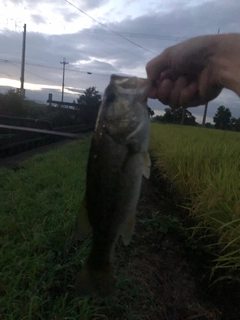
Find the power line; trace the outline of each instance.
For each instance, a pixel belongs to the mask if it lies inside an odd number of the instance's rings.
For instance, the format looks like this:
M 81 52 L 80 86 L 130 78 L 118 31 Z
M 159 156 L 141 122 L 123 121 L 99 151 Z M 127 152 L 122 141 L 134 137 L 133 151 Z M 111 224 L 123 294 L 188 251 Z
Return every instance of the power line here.
M 119 33 L 113 30 L 97 20 L 89 15 L 79 8 L 67 0 L 64 1 L 66 2 L 72 6 L 85 15 L 102 26 L 110 31 L 114 33 L 120 37 L 131 43 L 136 46 L 154 55 L 158 55 L 157 54 L 147 49 L 136 43 L 131 40 L 130 40 Z
M 136 56 L 141 59 L 144 60 L 145 60 L 144 58 L 139 55 L 138 55 L 127 50 L 123 49 L 122 48 L 111 43 L 107 42 L 103 40 L 93 36 L 92 33 L 87 33 L 86 31 L 86 34 L 90 35 L 90 36 L 99 41 L 107 44 L 121 50 L 130 54 Z
M 41 54 L 42 54 L 42 53 L 46 55 L 46 53 L 43 49 L 42 51 L 42 47 L 39 46 L 33 39 L 28 37 L 28 45 L 30 45 L 33 49 Z M 9 33 L 10 33 L 12 37 L 13 37 L 19 41 L 22 42 L 22 39 L 20 35 L 20 32 L 10 30 L 6 28 L 5 30 Z M 9 38 L 9 40 L 13 41 L 14 43 L 14 39 Z M 39 49 L 36 49 L 34 46 L 38 47 Z M 11 19 L 11 20 L 15 21 L 16 24 L 16 20 Z M 41 52 L 39 51 L 40 48 Z M 19 35 L 19 37 L 16 36 Z M 30 40 L 30 44 L 29 42 Z
M 139 55 L 136 54 L 120 47 L 113 44 L 105 41 L 94 36 L 91 34 L 96 34 L 96 32 L 91 33 L 85 32 L 84 32 L 93 38 L 99 41 L 107 44 L 120 50 L 128 53 L 132 55 L 136 56 L 141 59 L 144 60 L 145 60 L 144 58 Z M 32 48 L 32 49 L 41 54 L 45 54 L 43 55 L 47 56 L 46 52 L 34 41 L 30 38 L 28 38 L 28 46 L 29 44 Z M 44 61 L 48 62 L 47 58 L 46 60 L 45 58 Z M 111 34 L 105 32 L 106 34 L 111 35 Z M 13 39 L 9 39 L 12 41 L 13 41 Z M 40 49 L 37 49 L 38 48 Z
M 175 41 L 173 42 L 179 41 L 183 41 L 188 39 L 191 37 L 175 36 L 163 35 L 151 34 L 141 33 L 131 32 L 127 31 L 129 32 L 118 32 L 118 33 L 127 37 L 145 38 L 148 39 L 156 39 L 166 41 Z M 85 29 L 81 32 L 88 34 L 101 34 L 109 36 L 113 36 L 115 35 L 111 33 L 103 30 L 93 29 Z
M 102 76 L 109 76 L 113 73 L 102 73 L 86 71 L 79 70 L 73 69 L 68 69 L 68 72 L 74 72 L 86 74 L 92 74 Z M 59 67 L 55 67 L 47 65 L 40 64 L 26 63 L 26 65 L 39 67 L 42 68 L 53 69 L 57 70 L 61 70 L 61 68 Z M 20 64 L 20 62 L 18 61 L 12 60 L 0 59 L 0 62 L 7 63 L 15 63 Z M 121 72 L 115 71 L 115 73 L 121 74 Z
M 72 4 L 67 1 L 70 4 L 80 11 L 85 14 L 90 18 L 102 25 L 106 28 L 110 30 L 112 32 L 109 32 L 102 30 L 92 28 L 90 29 L 84 29 L 80 31 L 87 34 L 103 34 L 109 36 L 114 36 L 113 31 L 118 37 L 119 35 L 127 37 L 139 38 L 156 39 L 166 41 L 183 41 L 191 38 L 192 36 L 190 37 L 173 35 L 155 34 L 144 33 L 125 31 L 126 32 L 120 31 L 116 32 L 107 27 L 103 24 L 102 24 L 95 19 L 91 17 L 80 9 L 76 7 Z M 37 45 L 37 43 L 33 41 L 36 45 L 37 46 L 41 49 L 39 45 Z M 41 13 L 43 13 L 42 12 L 36 9 L 34 9 Z M 10 19 L 12 20 L 16 22 L 14 19 Z M 9 31 L 7 28 L 5 30 Z M 20 32 L 15 32 L 18 33 Z
M 14 43 L 14 47 L 11 48 L 12 51 L 14 50 L 12 49 L 15 49 L 17 54 L 19 54 L 21 52 L 21 48 L 20 50 L 18 45 L 16 45 L 16 40 L 14 41 L 15 40 L 11 38 L 6 35 L 6 34 L 4 35 L 0 33 L 0 34 L 3 38 L 5 41 L 9 42 L 9 41 Z M 15 37 L 15 39 L 16 39 L 20 40 L 19 39 Z M 11 31 L 6 30 L 9 32 Z M 10 52 L 12 53 L 14 52 Z M 10 44 L 11 46 L 11 43 Z
M 37 77 L 48 81 L 57 83 L 59 87 L 59 82 L 58 82 L 54 80 L 48 79 L 50 78 L 43 77 L 39 75 L 34 73 L 35 72 L 30 71 L 27 69 L 26 68 L 26 72 L 31 74 Z M 4 60 L 6 61 L 0 61 L 2 62 L 6 62 L 4 63 L 8 62 L 19 69 L 20 69 L 20 66 L 19 66 L 15 63 L 8 60 L 9 61 Z
M 27 68 L 26 71 L 26 72 L 38 77 L 45 80 L 52 82 L 57 83 L 59 87 L 59 82 L 58 82 L 54 80 L 48 79 L 50 78 L 43 77 L 37 74 L 33 73 L 33 72 L 28 70 Z
M 139 38 L 156 39 L 166 41 L 175 41 L 173 42 L 179 41 L 183 41 L 191 38 L 192 36 L 190 37 L 173 35 L 157 34 L 142 33 L 136 32 L 124 31 L 126 32 L 120 31 L 116 32 L 114 30 L 114 33 L 116 33 L 117 36 L 121 35 L 127 37 Z M 85 29 L 81 30 L 82 33 L 91 34 L 101 34 L 109 36 L 113 36 L 116 35 L 112 33 L 112 30 L 109 32 L 99 29 L 89 28 L 90 29 Z M 37 46 L 41 49 L 39 45 L 34 41 L 32 40 L 36 45 Z M 103 26 L 106 28 L 107 28 L 104 24 Z M 8 29 L 5 30 L 9 31 Z
M 31 43 L 32 40 L 31 39 L 29 44 L 29 38 L 28 41 L 28 47 L 30 45 L 32 49 L 36 51 L 37 52 L 42 55 L 43 53 L 46 57 L 47 56 L 46 52 L 40 49 L 39 51 L 35 46 L 34 43 Z M 43 59 L 44 61 L 49 62 L 47 59 Z
M 41 46 L 37 43 L 36 42 L 36 41 L 32 39 L 32 37 L 29 38 L 28 36 L 28 44 L 30 40 L 30 45 L 31 45 L 33 49 L 41 54 L 43 54 L 47 57 L 46 49 L 45 51 L 42 46 Z M 48 62 L 48 60 L 44 59 L 44 60 Z
M 4 63 L 8 63 L 8 62 L 16 67 L 20 69 L 20 66 L 16 65 L 15 63 L 8 60 L 5 60 Z

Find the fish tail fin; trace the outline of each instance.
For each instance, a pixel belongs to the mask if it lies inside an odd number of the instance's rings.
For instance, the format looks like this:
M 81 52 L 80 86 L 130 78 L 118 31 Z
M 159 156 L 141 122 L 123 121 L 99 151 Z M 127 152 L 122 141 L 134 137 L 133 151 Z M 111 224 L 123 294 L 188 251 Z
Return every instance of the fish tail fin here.
M 122 237 L 124 245 L 127 246 L 131 242 L 132 236 L 134 232 L 136 220 L 135 214 L 134 214 L 132 215 L 131 215 L 127 218 L 122 227 L 120 233 Z
M 76 288 L 77 294 L 81 296 L 90 295 L 95 295 L 99 296 L 104 297 L 108 296 L 113 293 L 114 289 L 114 274 L 113 267 L 110 265 L 100 268 L 97 266 L 91 267 L 88 262 L 84 266 L 81 272 L 77 278 L 76 284 Z
M 90 233 L 91 229 L 90 222 L 89 224 L 88 214 L 86 206 L 86 198 L 84 197 L 80 210 L 76 218 L 72 236 L 73 239 L 80 241 L 84 240 L 85 237 Z

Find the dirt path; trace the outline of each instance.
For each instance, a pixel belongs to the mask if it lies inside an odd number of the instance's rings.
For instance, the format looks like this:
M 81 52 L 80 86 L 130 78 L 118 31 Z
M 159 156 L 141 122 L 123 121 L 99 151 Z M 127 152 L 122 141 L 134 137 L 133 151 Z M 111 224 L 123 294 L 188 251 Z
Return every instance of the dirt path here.
M 225 284 L 209 289 L 208 275 L 204 268 L 205 258 L 197 249 L 186 243 L 186 230 L 181 223 L 180 209 L 176 207 L 166 185 L 152 180 L 148 181 L 144 178 L 140 201 L 138 206 L 136 232 L 130 245 L 126 247 L 119 241 L 116 250 L 116 294 L 110 302 L 101 301 L 102 314 L 95 315 L 92 319 L 105 320 L 240 320 L 240 285 L 229 286 Z M 22 161 L 36 154 L 47 152 L 70 142 L 66 140 L 60 142 L 29 151 L 9 158 L 0 160 L 0 165 L 15 169 L 19 168 Z
M 218 292 L 219 287 L 209 290 L 208 285 L 208 277 L 205 272 L 203 258 L 196 248 L 189 247 L 184 239 L 184 229 L 178 219 L 178 209 L 171 203 L 171 198 L 162 197 L 160 192 L 155 188 L 151 182 L 144 180 L 140 202 L 138 208 L 138 220 L 133 242 L 127 250 L 119 243 L 117 250 L 117 259 L 120 266 L 117 271 L 119 279 L 129 279 L 129 291 L 124 293 L 122 287 L 126 289 L 126 283 L 117 282 L 118 293 L 116 300 L 121 300 L 125 308 L 113 313 L 109 308 L 106 319 L 123 320 L 127 319 L 166 320 L 215 320 L 240 319 L 240 310 L 238 301 L 229 287 L 228 292 L 221 288 L 222 292 Z
M 140 247 L 131 264 L 130 273 L 140 281 L 144 289 L 148 294 L 152 301 L 151 312 L 145 319 L 189 320 L 192 319 L 207 319 L 211 320 L 220 319 L 221 312 L 212 304 L 206 301 L 206 294 L 203 290 L 198 274 L 196 266 L 191 260 L 182 240 L 178 234 L 180 229 L 177 220 L 175 220 L 176 214 L 174 206 L 170 205 L 168 200 L 160 197 L 159 192 L 152 186 L 151 182 L 145 180 L 143 186 L 141 201 L 139 207 L 139 221 L 136 232 L 142 236 Z

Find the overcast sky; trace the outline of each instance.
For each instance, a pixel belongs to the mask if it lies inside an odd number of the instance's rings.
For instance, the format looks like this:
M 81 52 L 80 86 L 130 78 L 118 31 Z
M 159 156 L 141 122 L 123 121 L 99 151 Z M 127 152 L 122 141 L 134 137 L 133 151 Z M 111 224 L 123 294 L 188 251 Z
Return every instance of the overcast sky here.
M 84 89 L 90 86 L 95 86 L 102 94 L 109 81 L 109 77 L 112 73 L 132 75 L 146 77 L 145 66 L 148 61 L 167 47 L 193 36 L 217 33 L 220 26 L 220 33 L 240 32 L 240 0 L 212 0 L 208 1 L 200 0 L 97 0 L 37 0 L 0 0 L 0 92 L 5 92 L 8 87 L 18 88 L 20 84 L 22 41 L 23 26 L 26 22 L 27 28 L 25 82 L 26 96 L 31 99 L 46 102 L 48 93 L 52 92 L 54 100 L 61 100 L 62 68 L 61 62 L 65 56 L 67 61 L 65 79 L 65 93 L 64 100 L 73 102 Z M 240 117 L 240 107 L 239 98 L 233 93 L 224 89 L 220 96 L 209 104 L 208 116 L 207 120 L 211 122 L 218 106 L 224 105 L 230 109 L 233 116 Z M 157 101 L 149 100 L 149 105 L 160 114 L 166 107 Z M 203 113 L 203 107 L 189 109 L 200 123 Z M 110 29 L 122 35 L 114 34 Z

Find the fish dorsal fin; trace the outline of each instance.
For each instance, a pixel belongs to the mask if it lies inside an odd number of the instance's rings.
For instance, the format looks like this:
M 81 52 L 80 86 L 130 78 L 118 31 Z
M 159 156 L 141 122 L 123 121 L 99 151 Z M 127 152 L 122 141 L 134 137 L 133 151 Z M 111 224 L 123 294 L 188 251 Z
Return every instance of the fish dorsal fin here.
M 142 171 L 143 176 L 147 179 L 149 179 L 150 175 L 151 164 L 151 160 L 148 152 L 144 152 L 143 155 L 144 160 L 143 163 L 143 173 Z

